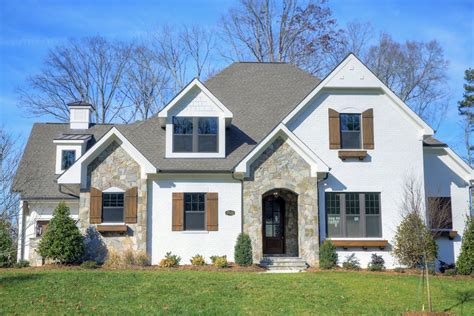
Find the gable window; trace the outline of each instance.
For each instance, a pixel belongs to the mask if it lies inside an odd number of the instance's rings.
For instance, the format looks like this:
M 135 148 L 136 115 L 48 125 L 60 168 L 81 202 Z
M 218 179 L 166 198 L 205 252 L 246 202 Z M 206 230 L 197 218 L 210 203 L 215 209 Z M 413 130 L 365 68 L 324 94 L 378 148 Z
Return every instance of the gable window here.
M 102 222 L 107 223 L 124 223 L 124 193 L 102 193 Z
M 327 233 L 328 237 L 351 237 L 355 238 L 372 237 L 381 237 L 381 223 L 380 200 L 380 193 L 340 193 L 328 192 L 325 194 Z
M 76 151 L 74 150 L 62 150 L 61 166 L 62 170 L 66 170 L 71 166 L 73 165 L 76 159 Z
M 214 153 L 218 151 L 218 137 L 217 133 L 218 129 L 218 124 L 217 117 L 173 117 L 173 152 L 180 153 L 196 152 L 205 153 Z
M 206 193 L 184 193 L 184 230 L 205 230 L 205 199 Z
M 361 149 L 361 118 L 360 114 L 346 114 L 342 113 L 340 116 L 340 124 L 341 146 L 342 149 Z
M 431 229 L 436 230 L 452 230 L 453 226 L 452 221 L 452 212 L 451 197 L 428 197 L 428 216 L 430 224 Z

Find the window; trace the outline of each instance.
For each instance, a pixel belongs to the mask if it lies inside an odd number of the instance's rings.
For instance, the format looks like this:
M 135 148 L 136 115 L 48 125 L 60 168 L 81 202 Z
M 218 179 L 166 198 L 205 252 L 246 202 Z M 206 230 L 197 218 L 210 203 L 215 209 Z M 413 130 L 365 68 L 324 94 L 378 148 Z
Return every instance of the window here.
M 103 193 L 102 197 L 103 203 L 102 201 L 103 206 L 102 211 L 102 222 L 107 223 L 124 223 L 124 193 Z
M 216 117 L 173 117 L 173 152 L 180 153 L 192 152 L 211 153 L 218 151 L 218 122 Z
M 340 122 L 341 144 L 341 149 L 361 149 L 361 131 L 360 118 L 360 114 L 340 114 Z
M 327 233 L 328 237 L 346 237 L 350 238 L 373 237 L 382 237 L 381 226 L 380 199 L 380 193 L 337 193 L 329 192 L 325 194 Z
M 452 214 L 451 197 L 428 197 L 428 216 L 430 223 L 431 229 L 438 230 L 452 230 L 453 226 L 452 225 Z
M 75 162 L 76 156 L 76 151 L 74 150 L 63 150 L 62 153 L 62 157 L 61 166 L 62 170 L 66 170 L 67 169 Z
M 36 237 L 42 237 L 45 233 L 47 229 L 49 222 L 49 220 L 39 220 L 36 222 L 36 226 L 35 233 Z
M 205 230 L 205 193 L 184 193 L 184 230 Z

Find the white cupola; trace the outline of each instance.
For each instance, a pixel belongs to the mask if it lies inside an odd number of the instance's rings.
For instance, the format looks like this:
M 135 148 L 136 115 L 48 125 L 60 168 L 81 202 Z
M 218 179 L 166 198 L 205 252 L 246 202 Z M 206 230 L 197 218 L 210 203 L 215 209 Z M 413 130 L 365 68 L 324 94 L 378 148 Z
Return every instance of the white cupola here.
M 89 129 L 91 122 L 91 116 L 94 110 L 93 105 L 87 102 L 83 101 L 75 101 L 77 102 L 69 103 L 68 106 L 70 114 L 70 129 Z

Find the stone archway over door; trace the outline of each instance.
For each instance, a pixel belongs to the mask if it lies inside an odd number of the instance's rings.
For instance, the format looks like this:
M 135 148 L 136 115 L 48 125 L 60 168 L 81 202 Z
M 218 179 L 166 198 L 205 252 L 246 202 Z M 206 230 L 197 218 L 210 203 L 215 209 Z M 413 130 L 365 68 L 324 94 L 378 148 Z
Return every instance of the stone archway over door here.
M 310 266 L 318 266 L 319 246 L 318 208 L 317 197 L 317 179 L 311 176 L 311 167 L 283 138 L 279 137 L 270 145 L 264 151 L 250 166 L 250 177 L 244 180 L 243 191 L 243 211 L 244 231 L 251 236 L 254 262 L 259 262 L 263 257 L 263 241 L 262 196 L 266 193 L 276 189 L 283 189 L 297 194 L 297 225 L 298 255 L 304 259 Z
M 298 194 L 285 189 L 275 189 L 265 193 L 262 197 L 262 229 L 263 255 L 282 255 L 290 257 L 297 257 L 299 253 L 298 230 Z

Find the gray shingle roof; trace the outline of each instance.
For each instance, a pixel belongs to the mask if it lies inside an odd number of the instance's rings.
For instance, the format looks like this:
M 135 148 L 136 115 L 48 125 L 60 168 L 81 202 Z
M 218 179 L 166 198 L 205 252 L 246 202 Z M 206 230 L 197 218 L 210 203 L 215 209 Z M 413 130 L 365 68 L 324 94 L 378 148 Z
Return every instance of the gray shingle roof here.
M 423 140 L 423 146 L 428 147 L 448 147 L 448 145 L 435 138 L 431 136 L 429 136 Z
M 82 134 L 92 134 L 94 143 L 114 126 L 153 164 L 162 172 L 183 171 L 229 172 L 257 144 L 309 93 L 319 84 L 320 80 L 290 64 L 280 63 L 234 63 L 206 82 L 206 86 L 234 115 L 232 124 L 226 131 L 226 158 L 215 158 L 199 159 L 165 158 L 165 130 L 161 128 L 157 116 L 128 125 L 95 125 Z M 60 134 L 75 134 L 68 128 L 69 124 L 35 124 L 32 131 L 16 178 L 17 182 L 23 181 L 27 174 L 33 171 L 42 176 L 35 180 L 34 191 L 24 187 L 22 197 L 68 197 L 58 191 L 58 186 L 55 182 L 58 176 L 54 175 L 55 153 L 55 145 L 52 140 Z

